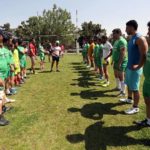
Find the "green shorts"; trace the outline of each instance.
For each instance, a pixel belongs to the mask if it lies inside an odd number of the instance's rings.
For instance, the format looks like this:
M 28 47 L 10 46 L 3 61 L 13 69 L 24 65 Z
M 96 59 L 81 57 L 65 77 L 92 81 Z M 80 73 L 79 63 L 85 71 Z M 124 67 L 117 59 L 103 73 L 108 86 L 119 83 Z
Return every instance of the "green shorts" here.
M 125 72 L 127 67 L 127 61 L 123 61 L 125 62 L 122 62 L 120 69 L 118 66 L 118 62 L 114 62 L 114 64 L 113 68 L 118 71 L 123 72 Z
M 22 68 L 26 68 L 26 60 L 25 59 L 21 59 L 20 62 L 20 67 Z
M 10 69 L 9 67 L 6 74 L 6 78 L 9 78 L 10 76 Z
M 97 67 L 102 67 L 103 66 L 102 59 L 96 58 L 95 62 Z
M 87 56 L 87 51 L 82 50 L 84 51 L 82 51 L 82 56 L 85 57 Z
M 6 73 L 2 72 L 0 72 L 0 79 L 2 79 L 4 81 L 6 78 Z
M 144 81 L 143 88 L 143 96 L 147 98 L 150 98 L 150 82 L 147 82 L 146 78 Z
M 40 54 L 40 60 L 43 61 L 45 60 L 45 54 Z
M 15 73 L 14 72 L 10 71 L 10 77 L 14 77 L 15 75 Z

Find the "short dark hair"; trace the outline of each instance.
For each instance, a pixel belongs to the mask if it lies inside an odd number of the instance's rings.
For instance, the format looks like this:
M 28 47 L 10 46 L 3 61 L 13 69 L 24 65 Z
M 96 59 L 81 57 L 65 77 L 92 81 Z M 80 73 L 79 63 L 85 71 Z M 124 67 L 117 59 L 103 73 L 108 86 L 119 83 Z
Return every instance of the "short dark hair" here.
M 130 26 L 134 28 L 136 31 L 138 28 L 138 24 L 136 20 L 131 20 L 127 22 L 126 25 L 126 26 Z
M 23 41 L 22 39 L 18 39 L 18 45 L 22 45 Z
M 122 34 L 121 29 L 117 28 L 115 29 L 111 32 L 118 34 Z
M 104 34 L 101 38 L 105 40 L 108 40 L 108 37 L 105 35 Z
M 148 27 L 150 27 L 150 20 L 147 24 Z

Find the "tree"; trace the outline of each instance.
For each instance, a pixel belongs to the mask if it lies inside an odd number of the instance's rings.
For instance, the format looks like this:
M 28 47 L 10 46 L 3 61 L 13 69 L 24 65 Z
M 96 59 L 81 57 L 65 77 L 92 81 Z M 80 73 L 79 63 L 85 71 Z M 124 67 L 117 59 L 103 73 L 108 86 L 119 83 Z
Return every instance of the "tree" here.
M 82 28 L 80 32 L 80 35 L 84 37 L 90 39 L 88 38 L 99 37 L 102 35 L 106 35 L 106 30 L 101 28 L 101 25 L 99 24 L 95 24 L 91 21 L 89 22 L 84 22 L 81 26 Z
M 2 27 L 5 31 L 10 32 L 11 31 L 10 27 L 10 23 L 5 23 Z
M 53 5 L 53 8 L 49 10 L 44 10 L 42 15 L 40 16 L 35 16 L 31 17 L 26 21 L 21 22 L 21 25 L 17 27 L 16 34 L 18 36 L 22 35 L 26 37 L 26 38 L 30 38 L 32 36 L 36 38 L 37 38 L 41 35 L 45 35 L 45 38 L 47 34 L 52 36 L 47 36 L 51 41 L 57 40 L 58 39 L 64 43 L 66 43 L 70 44 L 74 41 L 74 37 L 75 25 L 72 23 L 71 18 L 71 14 L 65 9 L 60 8 L 55 5 Z

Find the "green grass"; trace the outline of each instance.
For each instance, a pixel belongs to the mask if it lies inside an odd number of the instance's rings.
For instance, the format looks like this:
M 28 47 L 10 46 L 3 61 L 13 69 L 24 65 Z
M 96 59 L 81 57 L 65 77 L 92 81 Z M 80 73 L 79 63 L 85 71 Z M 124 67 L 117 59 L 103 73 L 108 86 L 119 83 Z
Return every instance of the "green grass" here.
M 81 56 L 72 54 L 73 55 L 67 55 L 61 60 L 60 73 L 53 72 L 53 73 L 46 72 L 49 70 L 49 63 L 46 63 L 46 70 L 45 73 L 40 73 L 36 75 L 30 75 L 26 82 L 19 90 L 18 94 L 13 97 L 17 100 L 14 104 L 9 104 L 15 108 L 6 114 L 6 118 L 11 121 L 10 126 L 0 127 L 0 134 L 1 138 L 0 143 L 0 150 L 85 150 L 148 150 L 150 147 L 145 145 L 150 144 L 150 129 L 146 128 L 139 130 L 132 124 L 133 121 L 145 117 L 145 107 L 143 101 L 143 97 L 141 97 L 140 107 L 141 109 L 140 113 L 132 116 L 125 115 L 121 112 L 131 106 L 129 105 L 123 105 L 117 101 L 118 99 L 115 95 L 119 93 L 110 91 L 115 87 L 115 84 L 112 67 L 109 68 L 111 77 L 111 85 L 106 88 L 101 87 L 99 82 L 93 73 L 88 71 L 81 62 L 82 60 Z

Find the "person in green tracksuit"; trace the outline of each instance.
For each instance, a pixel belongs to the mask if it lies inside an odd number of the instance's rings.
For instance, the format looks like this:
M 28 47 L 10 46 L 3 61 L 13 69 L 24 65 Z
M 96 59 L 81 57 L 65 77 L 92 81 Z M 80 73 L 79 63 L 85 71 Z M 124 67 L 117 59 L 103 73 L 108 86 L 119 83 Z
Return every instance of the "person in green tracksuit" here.
M 100 38 L 99 40 L 98 38 L 98 47 L 96 53 L 96 59 L 95 57 L 96 61 L 96 65 L 98 69 L 98 71 L 100 75 L 99 79 L 102 80 L 103 78 L 103 65 L 102 61 L 103 57 L 103 45 Z
M 113 64 L 114 72 L 116 80 L 117 88 L 118 89 L 121 91 L 120 94 L 120 96 L 125 96 L 125 88 L 126 86 L 124 82 L 125 72 L 127 65 L 128 60 L 127 55 L 127 43 L 126 39 L 125 39 L 120 35 L 122 35 L 121 30 L 117 28 L 112 31 L 113 35 L 113 39 L 115 40 L 113 47 L 113 55 L 112 53 Z
M 26 55 L 27 49 L 23 47 L 23 41 L 20 39 L 18 39 L 18 47 L 17 47 L 19 54 L 20 65 L 21 71 L 21 81 L 22 79 L 21 83 L 24 83 L 24 79 L 26 70 L 26 64 L 27 66 L 26 59 Z
M 88 41 L 86 41 L 83 47 L 82 54 L 83 58 L 83 62 L 88 64 L 88 50 L 90 45 L 89 45 Z
M 144 65 L 143 71 L 145 79 L 144 81 L 143 88 L 143 94 L 146 106 L 146 119 L 145 119 L 141 121 L 135 121 L 135 122 L 138 126 L 145 127 L 150 127 L 150 22 L 148 22 L 148 37 L 149 35 L 148 41 L 149 45 L 149 49 L 146 56 L 146 61 Z
M 41 43 L 40 45 L 39 43 L 39 54 L 41 62 L 40 63 L 40 69 L 41 71 L 45 68 L 44 67 L 45 53 L 47 51 L 44 50 L 44 46 L 42 42 Z
M 98 39 L 96 39 L 95 42 L 95 46 L 93 52 L 94 62 L 95 70 L 96 72 L 98 68 L 97 63 L 97 52 L 99 49 Z
M 3 33 L 0 29 L 0 126 L 4 126 L 9 124 L 9 121 L 4 118 L 3 113 L 3 109 L 5 106 L 4 107 L 5 99 L 5 80 L 7 76 L 7 69 L 8 68 L 7 64 L 8 66 L 7 61 L 5 55 L 5 50 L 3 45 L 3 41 L 6 39 L 6 35 L 5 37 Z
M 11 94 L 12 94 L 10 90 L 10 86 L 11 87 L 15 84 L 13 83 L 14 79 L 14 63 L 12 53 L 10 49 L 9 51 L 9 47 L 10 45 L 6 46 L 5 45 L 4 51 L 5 49 L 5 55 L 7 62 L 7 68 L 6 83 L 6 94 L 10 95 Z

